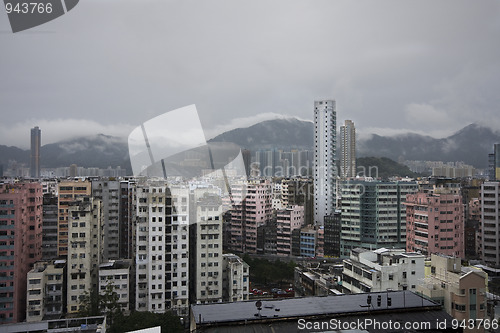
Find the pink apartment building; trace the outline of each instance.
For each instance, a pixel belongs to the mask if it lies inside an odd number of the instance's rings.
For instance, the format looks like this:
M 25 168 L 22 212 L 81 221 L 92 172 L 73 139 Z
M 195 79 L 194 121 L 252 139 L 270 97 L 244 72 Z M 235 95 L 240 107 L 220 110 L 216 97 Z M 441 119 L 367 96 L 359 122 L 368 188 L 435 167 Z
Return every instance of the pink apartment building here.
M 15 184 L 0 184 L 0 324 L 20 322 L 26 317 L 27 274 L 35 262 L 41 259 L 42 251 L 42 219 L 43 201 L 42 186 L 38 183 L 19 183 Z
M 229 245 L 231 250 L 242 253 L 257 253 L 257 228 L 270 220 L 272 213 L 271 186 L 270 181 L 259 181 L 261 182 L 250 183 L 246 185 L 236 185 L 232 187 L 232 194 L 235 202 L 237 202 L 231 211 L 231 220 L 230 224 L 231 234 L 231 240 Z
M 423 193 L 419 193 L 407 195 L 406 204 L 406 221 L 407 225 L 406 250 L 410 252 L 414 252 L 421 251 L 424 255 L 437 254 L 441 254 L 463 258 L 465 256 L 464 233 L 464 211 L 461 196 L 457 194 L 439 194 Z
M 300 229 L 304 223 L 304 206 L 295 205 L 293 206 L 289 206 L 288 208 L 277 211 L 277 254 L 279 255 L 290 256 L 292 253 L 292 231 L 296 229 Z

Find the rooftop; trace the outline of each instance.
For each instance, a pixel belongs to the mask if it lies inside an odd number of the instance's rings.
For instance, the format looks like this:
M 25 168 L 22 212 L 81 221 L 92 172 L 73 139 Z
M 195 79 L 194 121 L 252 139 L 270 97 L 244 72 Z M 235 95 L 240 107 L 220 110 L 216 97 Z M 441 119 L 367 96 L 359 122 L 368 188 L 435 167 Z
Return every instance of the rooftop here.
M 235 322 L 258 321 L 269 319 L 302 318 L 335 315 L 358 315 L 377 312 L 383 312 L 399 310 L 440 310 L 440 305 L 419 296 L 409 291 L 393 291 L 389 292 L 367 293 L 319 297 L 291 298 L 262 301 L 260 314 L 255 302 L 251 301 L 232 303 L 220 303 L 196 305 L 191 306 L 196 324 L 215 324 Z M 371 295 L 371 307 L 367 306 L 368 295 Z M 380 294 L 381 304 L 377 307 L 377 299 Z M 392 302 L 391 307 L 386 303 L 389 297 Z

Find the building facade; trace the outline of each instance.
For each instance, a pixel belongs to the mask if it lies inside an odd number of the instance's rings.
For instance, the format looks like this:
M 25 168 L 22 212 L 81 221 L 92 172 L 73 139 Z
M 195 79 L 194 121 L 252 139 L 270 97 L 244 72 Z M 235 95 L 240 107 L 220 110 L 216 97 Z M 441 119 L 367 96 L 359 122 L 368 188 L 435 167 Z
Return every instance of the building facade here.
M 340 258 L 341 254 L 340 248 L 341 226 L 341 210 L 336 210 L 335 214 L 325 216 L 324 221 L 324 253 L 325 257 Z
M 459 321 L 473 319 L 486 319 L 486 304 L 487 300 L 486 296 L 487 274 L 481 270 L 473 267 L 462 267 L 460 258 L 442 255 L 437 255 L 433 254 L 431 257 L 431 273 L 426 277 L 425 282 L 417 287 L 417 293 L 433 300 L 443 305 L 446 312 Z
M 500 241 L 499 237 L 500 233 L 500 182 L 485 182 L 481 187 L 480 197 L 481 213 L 481 226 L 480 230 L 481 248 L 481 259 L 485 265 L 495 268 L 500 268 Z
M 161 313 L 171 310 L 180 316 L 187 316 L 189 304 L 189 210 L 189 189 L 181 185 L 168 187 L 163 181 L 138 184 L 135 196 L 136 232 L 136 299 L 135 310 L 140 311 L 147 311 Z
M 61 181 L 58 185 L 58 257 L 62 258 L 66 258 L 68 254 L 68 205 L 72 202 L 84 198 L 84 197 L 89 198 L 91 195 L 91 182 L 87 181 Z
M 313 179 L 314 177 L 314 223 L 318 225 L 322 225 L 324 216 L 332 214 L 337 205 L 336 183 L 337 181 L 337 170 L 335 166 L 336 146 L 336 102 L 333 100 L 314 101 L 315 150 Z
M 425 264 L 425 256 L 414 252 L 406 252 L 402 249 L 387 249 L 383 248 L 373 251 L 358 249 L 352 251 L 350 259 L 344 259 L 343 263 L 344 267 L 342 279 L 342 287 L 345 293 L 353 293 L 374 292 L 390 290 L 409 290 L 415 292 L 418 285 L 422 283 L 425 276 L 424 268 Z
M 340 177 L 344 179 L 349 178 L 356 178 L 356 133 L 354 123 L 350 120 L 345 120 L 344 125 L 340 127 L 340 161 Z
M 82 197 L 66 206 L 68 210 L 68 233 L 69 239 L 68 243 L 67 266 L 67 312 L 69 316 L 77 316 L 82 306 L 81 301 L 85 292 L 90 292 L 93 290 L 98 290 L 98 273 L 99 265 L 102 261 L 102 245 L 105 240 L 102 231 L 102 223 L 103 219 L 102 210 L 102 204 L 101 200 L 86 197 Z
M 117 302 L 124 314 L 127 315 L 130 313 L 131 295 L 131 291 L 134 289 L 132 285 L 133 280 L 131 278 L 131 264 L 129 261 L 121 260 L 110 260 L 99 265 L 99 281 L 98 286 L 100 295 L 105 295 L 108 288 L 109 288 L 115 291 L 118 297 Z
M 232 186 L 232 194 L 236 203 L 230 211 L 231 220 L 230 224 L 231 232 L 231 240 L 229 246 L 230 251 L 241 253 L 257 253 L 257 233 L 258 227 L 263 225 L 271 219 L 272 210 L 271 185 L 269 181 L 260 181 L 246 184 L 237 184 Z
M 43 197 L 43 215 L 42 222 L 43 220 L 42 231 L 43 234 L 42 239 L 42 258 L 45 260 L 52 260 L 57 258 L 58 254 L 58 197 L 50 193 L 46 193 Z
M 42 255 L 42 214 L 43 198 L 41 185 L 37 183 L 19 183 L 15 184 L 0 184 L 0 324 L 20 322 L 25 319 L 26 313 L 27 275 L 35 262 L 41 259 Z
M 292 230 L 298 229 L 302 227 L 304 223 L 304 207 L 302 206 L 295 205 L 281 210 L 277 211 L 276 227 L 277 231 L 277 235 L 276 250 L 278 255 L 290 256 L 292 253 Z
M 221 302 L 223 297 L 223 286 L 222 282 L 223 278 L 222 239 L 222 202 L 220 196 L 214 193 L 205 192 L 203 196 L 197 195 L 193 198 L 195 214 L 196 220 L 190 226 L 190 244 L 191 248 L 190 255 L 190 280 L 192 288 L 190 294 L 191 302 L 200 304 L 204 303 Z
M 350 257 L 350 251 L 358 247 L 369 249 L 385 248 L 406 248 L 406 209 L 405 205 L 406 195 L 417 191 L 417 184 L 413 182 L 348 181 L 343 183 L 342 188 L 341 221 L 341 256 L 345 258 Z
M 92 196 L 96 199 L 101 200 L 102 204 L 103 222 L 103 232 L 106 237 L 106 242 L 103 243 L 103 260 L 106 261 L 120 258 L 120 212 L 121 184 L 119 180 L 106 179 L 92 180 Z
M 464 225 L 464 209 L 461 196 L 456 194 L 427 193 L 420 192 L 408 195 L 406 200 L 407 242 L 406 247 L 407 251 L 419 251 L 426 255 L 437 253 L 465 258 Z
M 225 254 L 222 256 L 223 260 L 223 301 L 228 302 L 236 302 L 248 300 L 249 294 L 249 265 L 236 255 L 232 254 Z
M 500 180 L 500 144 L 495 144 L 493 148 L 494 149 L 493 153 L 489 154 L 488 157 L 489 166 L 488 171 L 488 179 L 491 181 Z
M 40 164 L 41 137 L 41 132 L 40 127 L 36 126 L 31 129 L 31 138 L 30 161 L 30 176 L 34 178 L 39 178 L 40 176 L 41 165 Z
M 34 267 L 27 275 L 27 303 L 26 322 L 38 322 L 44 320 L 63 318 L 66 313 L 66 260 L 57 260 L 50 262 L 45 261 L 35 263 Z

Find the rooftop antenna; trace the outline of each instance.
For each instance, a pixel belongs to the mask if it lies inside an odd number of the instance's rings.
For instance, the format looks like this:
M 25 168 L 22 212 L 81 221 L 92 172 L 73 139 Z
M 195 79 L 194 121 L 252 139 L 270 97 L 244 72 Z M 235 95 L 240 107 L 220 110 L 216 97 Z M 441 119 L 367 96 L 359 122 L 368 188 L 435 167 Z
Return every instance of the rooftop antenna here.
M 258 300 L 257 302 L 256 300 L 255 306 L 257 307 L 258 313 L 255 315 L 258 316 L 260 319 L 261 317 L 262 301 Z

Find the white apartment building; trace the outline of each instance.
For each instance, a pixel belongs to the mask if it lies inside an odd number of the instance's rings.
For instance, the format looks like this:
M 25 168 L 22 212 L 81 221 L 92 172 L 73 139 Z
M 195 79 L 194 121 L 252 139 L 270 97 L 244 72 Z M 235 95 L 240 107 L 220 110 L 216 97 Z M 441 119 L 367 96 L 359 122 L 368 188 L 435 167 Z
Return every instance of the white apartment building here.
M 387 249 L 383 248 L 373 251 L 357 248 L 352 251 L 349 259 L 344 259 L 343 264 L 344 268 L 342 278 L 342 286 L 345 293 L 353 293 L 376 292 L 392 290 L 405 290 L 416 291 L 417 286 L 424 283 L 425 273 L 425 258 L 423 254 L 405 252 L 403 249 Z
M 27 301 L 26 322 L 37 322 L 45 319 L 60 318 L 66 311 L 65 305 L 65 300 L 63 299 L 65 282 L 65 274 L 66 260 L 57 260 L 54 262 L 39 262 L 35 263 L 34 267 L 27 275 Z
M 67 310 L 68 314 L 77 314 L 80 307 L 80 300 L 84 293 L 97 288 L 98 266 L 102 258 L 102 235 L 101 231 L 102 213 L 102 201 L 89 198 L 82 198 L 81 201 L 69 204 L 68 209 L 68 247 L 67 270 Z
M 186 316 L 189 308 L 188 266 L 189 260 L 189 188 L 182 186 L 166 186 L 165 182 L 159 181 L 138 185 L 136 193 L 136 310 L 163 313 L 168 310 L 172 310 L 181 316 Z
M 235 302 L 248 300 L 249 288 L 249 265 L 243 261 L 240 257 L 234 254 L 223 254 L 223 300 L 226 302 Z
M 494 268 L 500 268 L 500 241 L 499 237 L 500 233 L 500 182 L 486 182 L 481 185 L 480 199 L 481 207 L 481 231 L 480 235 L 481 241 L 481 259 L 485 265 Z
M 189 227 L 191 228 L 190 241 L 192 248 L 190 253 L 193 259 L 191 263 L 190 279 L 193 287 L 191 293 L 191 297 L 192 301 L 198 304 L 205 303 L 222 302 L 223 291 L 222 280 L 222 226 L 223 228 L 222 214 L 223 214 L 221 197 L 216 193 L 211 193 L 203 189 L 195 190 L 197 193 L 193 201 L 196 212 L 196 221 Z M 199 195 L 203 192 L 203 196 Z
M 99 265 L 99 294 L 104 295 L 109 284 L 112 285 L 114 290 L 118 296 L 118 303 L 126 316 L 130 313 L 129 301 L 130 303 L 130 279 L 131 265 L 129 261 L 117 260 L 110 260 Z
M 314 163 L 314 223 L 317 225 L 323 225 L 325 216 L 333 214 L 337 204 L 336 185 L 337 171 L 335 166 L 336 144 L 336 102 L 333 100 L 314 101 L 315 148 Z

